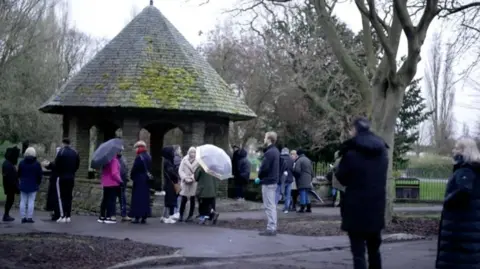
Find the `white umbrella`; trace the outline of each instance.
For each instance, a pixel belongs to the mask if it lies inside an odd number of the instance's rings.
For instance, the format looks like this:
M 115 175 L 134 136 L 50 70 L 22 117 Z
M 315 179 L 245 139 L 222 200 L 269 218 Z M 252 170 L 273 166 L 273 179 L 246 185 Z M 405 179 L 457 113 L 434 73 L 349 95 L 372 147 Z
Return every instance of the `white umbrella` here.
M 196 159 L 199 164 L 205 171 L 207 173 L 221 180 L 228 179 L 232 177 L 232 167 L 231 160 L 228 154 L 222 149 L 216 146 L 210 144 L 206 144 L 196 148 Z

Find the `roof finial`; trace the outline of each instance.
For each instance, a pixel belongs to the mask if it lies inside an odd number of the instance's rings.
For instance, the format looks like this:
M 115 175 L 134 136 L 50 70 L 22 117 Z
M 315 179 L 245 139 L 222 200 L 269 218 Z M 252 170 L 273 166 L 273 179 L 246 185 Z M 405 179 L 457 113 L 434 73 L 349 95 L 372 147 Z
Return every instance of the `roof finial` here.
M 153 6 L 153 0 L 150 0 L 150 6 Z

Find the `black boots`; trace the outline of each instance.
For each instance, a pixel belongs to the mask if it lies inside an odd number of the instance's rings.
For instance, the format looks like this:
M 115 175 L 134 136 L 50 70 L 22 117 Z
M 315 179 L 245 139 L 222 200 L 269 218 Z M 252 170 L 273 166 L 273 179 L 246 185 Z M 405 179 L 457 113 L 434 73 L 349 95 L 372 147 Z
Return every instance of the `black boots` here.
M 305 205 L 301 205 L 300 209 L 296 212 L 299 213 L 310 213 L 312 212 L 311 208 L 311 204 L 307 204 L 305 208 Z
M 7 214 L 6 213 L 3 217 L 3 222 L 11 222 L 15 220 L 15 219 L 11 217 Z
M 307 203 L 306 212 L 308 213 L 312 213 L 311 206 L 310 202 L 308 205 Z
M 303 205 L 301 205 L 299 211 L 298 209 L 297 213 L 304 213 L 305 211 L 305 206 Z

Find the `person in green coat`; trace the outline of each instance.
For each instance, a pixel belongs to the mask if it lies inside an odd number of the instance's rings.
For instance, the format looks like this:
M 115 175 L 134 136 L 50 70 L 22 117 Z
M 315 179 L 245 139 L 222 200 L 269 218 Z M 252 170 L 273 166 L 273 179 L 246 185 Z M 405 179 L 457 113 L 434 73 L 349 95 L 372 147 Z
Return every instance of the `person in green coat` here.
M 206 221 L 211 220 L 213 224 L 217 224 L 216 223 L 220 214 L 215 211 L 215 200 L 217 192 L 218 179 L 215 177 L 205 172 L 205 171 L 200 165 L 195 172 L 195 179 L 197 182 L 196 196 L 197 196 L 199 203 L 199 216 L 200 214 L 199 223 L 202 224 Z

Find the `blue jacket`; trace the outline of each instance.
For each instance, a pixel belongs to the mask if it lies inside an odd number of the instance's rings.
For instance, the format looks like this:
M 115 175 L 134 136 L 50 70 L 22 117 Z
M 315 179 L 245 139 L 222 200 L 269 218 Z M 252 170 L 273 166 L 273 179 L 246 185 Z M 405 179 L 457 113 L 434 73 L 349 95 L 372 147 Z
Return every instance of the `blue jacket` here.
M 39 162 L 33 157 L 27 156 L 20 162 L 18 170 L 19 184 L 19 188 L 21 192 L 30 193 L 38 191 L 43 175 L 43 171 Z
M 274 184 L 278 184 L 279 180 L 280 162 L 280 153 L 277 147 L 272 144 L 265 149 L 263 159 L 258 173 L 258 177 L 260 180 L 260 184 L 267 185 Z

